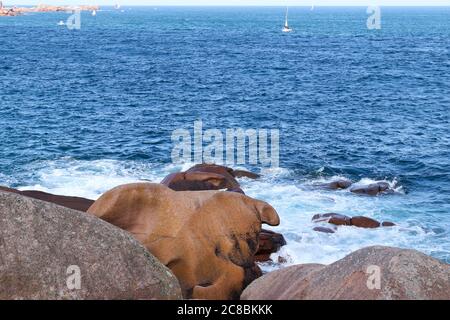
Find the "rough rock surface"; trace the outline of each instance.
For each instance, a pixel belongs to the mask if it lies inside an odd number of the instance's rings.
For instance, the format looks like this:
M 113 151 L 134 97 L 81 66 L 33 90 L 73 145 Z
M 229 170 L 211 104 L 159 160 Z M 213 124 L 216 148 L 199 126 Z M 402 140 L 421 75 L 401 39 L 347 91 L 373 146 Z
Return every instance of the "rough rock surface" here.
M 185 298 L 214 299 L 227 299 L 238 298 L 244 287 L 260 275 L 254 261 L 254 256 L 258 248 L 258 241 L 262 223 L 273 225 L 279 225 L 279 218 L 275 210 L 268 204 L 238 193 L 215 191 L 184 191 L 176 192 L 160 184 L 141 183 L 120 186 L 109 191 L 100 197 L 88 211 L 93 214 L 133 234 L 142 243 L 163 263 L 170 268 L 179 279 Z
M 176 277 L 129 234 L 93 216 L 52 204 L 11 193 L 0 192 L 0 299 L 181 299 L 181 290 Z M 76 289 L 78 283 L 74 280 L 77 272 L 68 267 L 78 265 L 81 277 L 80 290 Z M 75 284 L 75 289 L 66 284 Z
M 297 265 L 269 273 L 256 280 L 246 288 L 241 296 L 242 300 L 297 299 L 338 299 L 367 300 L 372 299 L 385 300 L 450 299 L 450 265 L 441 262 L 418 251 L 379 246 L 374 246 L 361 249 L 330 265 Z M 380 268 L 379 279 L 376 275 L 376 267 Z

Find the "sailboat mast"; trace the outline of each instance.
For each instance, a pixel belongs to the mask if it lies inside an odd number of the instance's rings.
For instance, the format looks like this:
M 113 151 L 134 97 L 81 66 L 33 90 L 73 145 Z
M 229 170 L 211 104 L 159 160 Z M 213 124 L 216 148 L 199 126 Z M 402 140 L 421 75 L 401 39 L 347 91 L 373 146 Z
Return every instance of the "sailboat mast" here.
M 285 27 L 288 28 L 288 6 L 286 9 L 285 23 Z

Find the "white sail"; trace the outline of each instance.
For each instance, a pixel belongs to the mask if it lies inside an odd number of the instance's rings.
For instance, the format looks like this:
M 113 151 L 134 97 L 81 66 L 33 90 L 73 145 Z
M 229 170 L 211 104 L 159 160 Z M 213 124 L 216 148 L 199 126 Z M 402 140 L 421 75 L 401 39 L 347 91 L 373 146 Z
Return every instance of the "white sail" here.
M 293 30 L 289 27 L 288 18 L 288 6 L 286 9 L 285 21 L 284 28 L 281 30 L 284 32 L 290 32 Z
M 286 8 L 285 23 L 285 28 L 289 28 L 288 21 L 288 8 Z

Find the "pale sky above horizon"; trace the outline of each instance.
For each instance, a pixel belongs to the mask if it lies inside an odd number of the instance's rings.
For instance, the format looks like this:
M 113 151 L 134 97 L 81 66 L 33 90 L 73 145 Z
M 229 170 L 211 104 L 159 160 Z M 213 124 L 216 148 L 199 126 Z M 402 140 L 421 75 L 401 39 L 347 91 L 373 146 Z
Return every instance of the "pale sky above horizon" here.
M 64 5 L 92 4 L 105 5 L 114 5 L 119 2 L 122 6 L 133 5 L 146 5 L 151 6 L 176 5 L 180 6 L 185 5 L 201 5 L 205 6 L 210 5 L 256 6 L 309 6 L 313 5 L 320 6 L 366 6 L 370 5 L 391 6 L 450 6 L 450 0 L 121 0 L 45 0 L 2 0 L 4 5 L 36 5 L 40 3 Z

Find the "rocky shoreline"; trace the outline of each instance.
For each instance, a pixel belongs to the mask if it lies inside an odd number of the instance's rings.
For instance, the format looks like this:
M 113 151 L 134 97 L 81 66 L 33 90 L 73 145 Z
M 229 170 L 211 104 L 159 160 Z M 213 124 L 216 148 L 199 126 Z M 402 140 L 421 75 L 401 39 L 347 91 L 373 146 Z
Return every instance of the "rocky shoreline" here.
M 99 6 L 84 5 L 76 6 L 56 6 L 46 5 L 42 4 L 35 7 L 3 7 L 0 1 L 0 16 L 16 16 L 21 15 L 25 13 L 42 12 L 64 12 L 76 10 L 84 11 L 88 11 L 99 10 Z
M 257 262 L 270 261 L 271 255 L 287 243 L 282 234 L 262 229 L 263 223 L 275 227 L 281 222 L 278 214 L 271 204 L 246 196 L 239 182 L 239 178 L 259 179 L 258 174 L 210 164 L 199 164 L 185 171 L 169 175 L 159 183 L 138 183 L 119 186 L 105 193 L 97 201 L 76 197 L 59 196 L 37 191 L 21 191 L 0 186 L 0 281 L 4 286 L 0 293 L 0 299 L 244 299 L 450 299 L 450 266 L 416 251 L 385 247 L 372 247 L 361 249 L 330 265 L 298 265 L 288 267 L 263 275 Z M 388 222 L 379 222 L 366 217 L 350 217 L 334 213 L 313 216 L 313 221 L 320 224 L 314 231 L 334 233 L 342 226 L 369 228 L 388 227 L 395 224 Z M 316 187 L 331 189 L 349 188 L 356 196 L 371 196 L 394 193 L 387 184 L 380 183 L 364 186 L 354 186 L 348 181 L 337 181 Z M 81 274 L 86 274 L 80 290 L 70 290 L 66 283 L 66 269 L 72 265 L 79 267 Z M 379 287 L 370 287 L 373 274 L 368 268 L 376 266 L 380 274 Z

